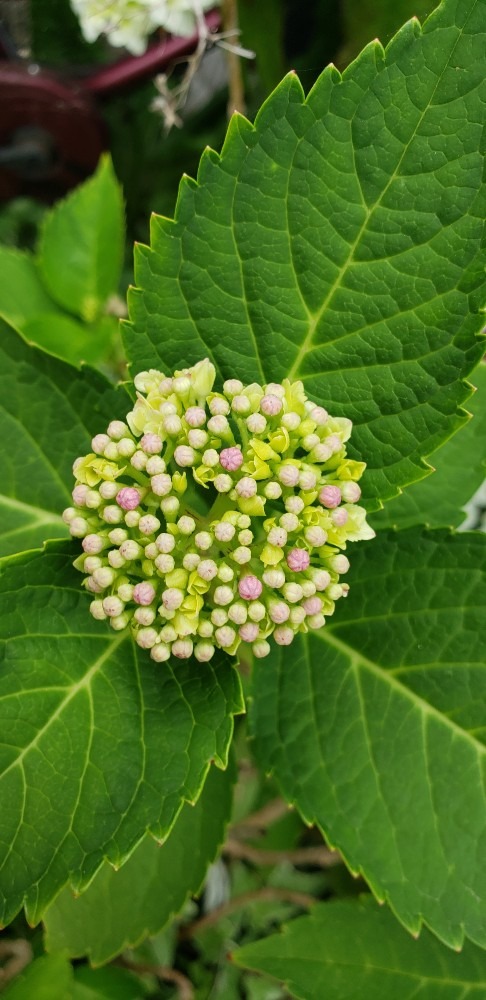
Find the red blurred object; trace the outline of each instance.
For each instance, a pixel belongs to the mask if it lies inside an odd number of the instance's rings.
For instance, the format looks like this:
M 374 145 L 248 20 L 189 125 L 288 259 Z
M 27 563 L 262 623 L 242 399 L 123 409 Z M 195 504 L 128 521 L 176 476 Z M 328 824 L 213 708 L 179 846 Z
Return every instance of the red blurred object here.
M 88 176 L 95 168 L 101 153 L 107 144 L 107 136 L 98 104 L 101 100 L 165 69 L 176 60 L 192 53 L 197 46 L 198 35 L 187 38 L 167 38 L 153 45 L 141 56 L 124 58 L 111 65 L 77 78 L 75 72 L 59 74 L 32 63 L 28 64 L 13 57 L 8 45 L 0 40 L 0 199 L 5 200 L 20 194 L 33 195 L 51 200 Z M 215 32 L 220 24 L 219 12 L 211 11 L 206 18 L 208 29 Z

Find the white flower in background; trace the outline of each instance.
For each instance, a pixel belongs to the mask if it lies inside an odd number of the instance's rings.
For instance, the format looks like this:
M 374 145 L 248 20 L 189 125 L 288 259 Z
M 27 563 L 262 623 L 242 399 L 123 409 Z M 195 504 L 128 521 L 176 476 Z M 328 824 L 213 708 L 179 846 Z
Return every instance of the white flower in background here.
M 138 55 L 145 51 L 149 37 L 156 28 L 163 28 L 174 35 L 190 35 L 196 30 L 198 18 L 202 13 L 215 5 L 214 0 L 71 0 L 72 7 L 79 19 L 83 34 L 88 42 L 93 42 L 104 33 L 112 46 L 125 48 L 133 54 Z

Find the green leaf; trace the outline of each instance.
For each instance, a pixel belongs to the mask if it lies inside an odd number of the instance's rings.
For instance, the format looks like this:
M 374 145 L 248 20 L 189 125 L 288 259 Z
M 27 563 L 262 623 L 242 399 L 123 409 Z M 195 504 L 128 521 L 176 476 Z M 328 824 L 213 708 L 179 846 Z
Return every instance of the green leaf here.
M 71 501 L 73 459 L 89 451 L 90 438 L 106 426 L 110 419 L 125 415 L 127 397 L 123 391 L 116 391 L 104 377 L 90 370 L 80 371 L 27 345 L 22 338 L 0 320 L 0 437 L 4 444 L 0 498 L 0 515 L 2 519 L 2 530 L 0 538 L 0 556 L 40 545 L 45 539 L 67 536 L 67 530 L 61 519 L 61 512 Z
M 350 595 L 321 632 L 295 640 L 291 655 L 275 650 L 268 658 L 255 664 L 252 698 L 252 725 L 258 759 L 265 769 L 272 769 L 287 799 L 296 804 L 306 821 L 318 823 L 330 843 L 340 849 L 351 871 L 363 873 L 379 900 L 387 899 L 398 917 L 410 931 L 418 932 L 422 920 L 447 944 L 459 947 L 465 934 L 481 946 L 486 946 L 486 724 L 486 668 L 484 657 L 486 634 L 486 535 L 410 529 L 399 533 L 383 533 L 372 543 L 353 552 Z
M 397 923 L 387 908 L 379 908 L 370 897 L 363 897 L 359 902 L 341 901 L 315 906 L 310 915 L 296 919 L 283 928 L 282 932 L 245 946 L 232 956 L 237 964 L 285 982 L 292 995 L 305 1000 L 348 1000 L 352 997 L 362 1000 L 415 1000 L 418 996 L 431 1000 L 457 1000 L 461 997 L 470 1000 L 482 1000 L 486 994 L 486 954 L 468 942 L 460 955 L 442 946 L 431 934 L 424 930 L 418 940 L 409 937 Z
M 64 890 L 44 915 L 47 951 L 66 950 L 71 957 L 88 956 L 94 965 L 107 962 L 126 947 L 138 945 L 146 936 L 155 934 L 182 908 L 187 898 L 198 892 L 207 870 L 224 838 L 224 833 L 231 811 L 234 775 L 232 768 L 224 772 L 211 768 L 200 796 L 195 806 L 187 804 L 183 807 L 166 842 L 160 847 L 153 839 L 146 837 L 120 871 L 104 865 L 86 891 L 76 900 L 68 890 Z
M 242 710 L 238 677 L 224 654 L 203 668 L 194 660 L 160 666 L 132 643 L 129 633 L 117 633 L 90 618 L 86 596 L 80 591 L 78 573 L 72 568 L 73 546 L 57 542 L 40 552 L 26 553 L 4 560 L 0 594 L 0 635 L 3 660 L 0 682 L 0 798 L 3 804 L 0 820 L 0 921 L 8 923 L 24 902 L 28 919 L 34 924 L 68 879 L 76 892 L 85 887 L 104 861 L 120 866 L 149 829 L 159 840 L 167 835 L 184 800 L 196 801 L 211 760 L 224 767 L 232 731 L 232 713 Z
M 433 462 L 436 472 L 393 500 L 369 519 L 375 530 L 396 526 L 401 528 L 420 523 L 426 523 L 431 526 L 445 526 L 458 527 L 465 519 L 463 508 L 485 480 L 486 452 L 486 364 L 480 364 L 470 377 L 478 392 L 468 400 L 467 408 L 473 416 L 461 432 L 453 437 L 434 454 Z
M 105 316 L 96 324 L 88 326 L 69 316 L 43 313 L 26 322 L 20 329 L 27 340 L 71 364 L 78 365 L 82 362 L 94 364 L 106 356 L 117 333 L 118 323 L 114 317 Z
M 342 77 L 329 66 L 305 100 L 298 79 L 291 73 L 264 104 L 254 126 L 234 115 L 221 156 L 207 148 L 201 161 L 197 182 L 183 178 L 174 220 L 153 217 L 151 246 L 136 251 L 136 287 L 129 296 L 132 326 L 126 326 L 126 347 L 134 371 L 159 363 L 168 371 L 209 355 L 225 377 L 264 381 L 301 377 L 310 397 L 354 421 L 353 452 L 368 463 L 366 489 L 373 502 L 396 495 L 401 487 L 427 475 L 424 459 L 465 421 L 459 407 L 469 394 L 463 380 L 480 357 L 477 338 L 484 295 L 484 273 L 479 257 L 483 227 L 481 133 L 484 116 L 484 4 L 476 0 L 446 0 L 421 29 L 416 20 L 403 27 L 384 53 L 378 43 L 370 45 Z
M 35 259 L 30 253 L 0 246 L 0 316 L 10 323 L 18 330 L 23 331 L 25 324 L 42 313 L 63 314 L 44 288 Z
M 59 1000 L 70 1000 L 72 993 L 72 968 L 66 957 L 60 954 L 48 956 L 43 956 L 33 961 L 1 994 L 8 1000 Z
M 74 970 L 74 981 L 72 995 L 72 1000 L 139 1000 L 146 995 L 150 995 L 150 991 L 139 978 L 125 970 L 111 966 L 99 969 L 93 969 L 85 965 L 77 965 Z
M 124 236 L 124 219 L 122 194 L 109 158 L 105 156 L 101 160 L 95 175 L 57 204 L 43 222 L 39 247 L 39 268 L 46 286 L 55 301 L 71 312 L 90 322 L 98 317 L 109 296 L 117 291 L 122 267 Z

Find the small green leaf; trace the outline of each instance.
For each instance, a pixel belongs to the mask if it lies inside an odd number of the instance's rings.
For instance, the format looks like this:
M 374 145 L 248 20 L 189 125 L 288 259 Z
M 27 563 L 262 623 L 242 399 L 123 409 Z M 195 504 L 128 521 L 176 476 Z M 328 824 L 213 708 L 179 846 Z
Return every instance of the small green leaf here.
M 0 514 L 2 518 L 2 531 L 0 537 L 0 556 L 40 545 L 45 539 L 67 536 L 67 530 L 61 519 L 61 511 L 71 502 L 72 464 L 76 457 L 89 451 L 91 436 L 105 428 L 110 419 L 125 416 L 128 398 L 123 390 L 117 391 L 101 374 L 88 370 L 80 371 L 27 345 L 13 330 L 0 320 L 0 437 L 4 444 L 0 493 Z
M 109 296 L 117 291 L 121 272 L 124 240 L 124 219 L 122 194 L 109 158 L 105 156 L 101 160 L 95 175 L 56 205 L 43 222 L 39 248 L 39 268 L 46 286 L 54 300 L 69 311 L 91 323 L 99 316 Z
M 1 994 L 7 1000 L 71 1000 L 73 979 L 71 965 L 65 956 L 61 954 L 43 956 L 33 961 Z
M 234 714 L 242 709 L 238 676 L 223 653 L 202 667 L 194 660 L 158 665 L 134 644 L 129 633 L 117 633 L 90 617 L 87 596 L 80 590 L 78 573 L 72 568 L 73 546 L 54 542 L 46 550 L 4 559 L 0 593 L 0 635 L 3 657 L 0 686 L 0 921 L 8 923 L 24 902 L 29 921 L 35 923 L 68 880 L 77 892 L 87 885 L 105 859 L 119 867 L 149 829 L 158 838 L 166 837 L 184 800 L 197 800 L 211 759 L 225 767 Z
M 468 942 L 460 955 L 448 949 L 425 929 L 417 941 L 407 935 L 387 908 L 379 908 L 369 896 L 357 901 L 340 901 L 316 906 L 309 915 L 293 920 L 279 933 L 247 945 L 232 955 L 237 964 L 284 982 L 292 995 L 303 1000 L 389 1000 L 415 1000 L 420 997 L 426 1000 L 482 1000 L 486 994 L 486 953 Z
M 108 352 L 117 332 L 118 324 L 114 317 L 105 316 L 96 324 L 88 326 L 67 315 L 62 315 L 41 313 L 24 323 L 22 328 L 18 327 L 28 341 L 48 352 L 74 365 L 78 365 L 83 362 L 93 364 L 99 362 Z
M 340 849 L 352 872 L 362 872 L 379 900 L 387 899 L 400 920 L 414 933 L 423 922 L 448 944 L 457 948 L 466 936 L 486 947 L 486 666 L 483 658 L 486 640 L 486 535 L 412 529 L 395 533 L 382 532 L 374 542 L 353 551 L 349 594 L 322 631 L 296 640 L 290 653 L 276 651 L 255 665 L 252 695 L 252 726 L 258 760 L 266 770 L 272 769 L 287 799 L 296 804 L 306 821 L 318 823 L 330 843 Z
M 354 421 L 353 454 L 369 464 L 365 485 L 371 508 L 427 474 L 426 457 L 465 422 L 461 407 L 470 392 L 464 380 L 480 358 L 478 339 L 484 295 L 484 271 L 481 253 L 484 212 L 480 143 L 484 119 L 485 85 L 483 59 L 486 25 L 483 3 L 476 0 L 446 0 L 421 28 L 416 20 L 405 25 L 385 50 L 373 42 L 341 77 L 333 67 L 326 69 L 305 100 L 297 76 L 289 74 L 264 104 L 253 126 L 238 115 L 232 118 L 221 156 L 208 148 L 201 159 L 197 182 L 183 178 L 174 221 L 156 216 L 152 219 L 151 247 L 136 248 L 136 287 L 129 296 L 131 323 L 125 327 L 127 352 L 135 371 L 159 364 L 168 371 L 210 356 L 224 377 L 267 382 L 289 377 L 302 379 L 310 398 Z
M 44 915 L 47 951 L 66 950 L 71 957 L 87 956 L 94 965 L 107 962 L 126 947 L 138 945 L 146 936 L 155 934 L 180 910 L 188 897 L 198 892 L 208 867 L 224 837 L 225 828 L 230 816 L 232 801 L 233 769 L 224 772 L 211 768 L 196 806 L 184 805 L 165 843 L 161 846 L 147 836 L 119 872 L 105 864 L 85 892 L 77 900 L 66 888 Z
M 152 991 L 144 984 L 142 980 L 125 970 L 111 966 L 105 968 L 93 969 L 86 965 L 77 965 L 74 970 L 74 980 L 72 994 L 72 1000 L 139 1000 L 146 995 L 150 995 Z
M 486 454 L 486 364 L 481 363 L 472 374 L 471 381 L 477 388 L 477 392 L 468 400 L 467 407 L 473 417 L 458 434 L 454 436 L 434 454 L 433 459 L 435 470 L 433 474 L 389 502 L 384 509 L 371 516 L 370 522 L 376 530 L 396 526 L 401 528 L 420 523 L 436 526 L 458 527 L 464 520 L 464 507 L 485 479 Z
M 41 279 L 38 267 L 33 256 L 29 253 L 0 246 L 0 316 L 20 331 L 23 332 L 26 323 L 36 318 L 39 314 L 48 313 L 62 315 L 61 311 L 46 291 Z

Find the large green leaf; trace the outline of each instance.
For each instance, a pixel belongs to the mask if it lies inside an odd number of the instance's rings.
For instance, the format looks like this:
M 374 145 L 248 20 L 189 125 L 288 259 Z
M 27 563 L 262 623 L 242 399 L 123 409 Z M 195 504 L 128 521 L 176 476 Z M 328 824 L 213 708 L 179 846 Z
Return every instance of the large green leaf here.
M 249 944 L 238 951 L 233 956 L 237 963 L 285 982 L 292 994 L 302 1000 L 401 1000 L 481 1000 L 486 994 L 486 953 L 468 942 L 460 955 L 447 949 L 425 930 L 417 941 L 406 934 L 386 907 L 379 908 L 369 896 L 357 901 L 342 901 L 316 906 L 310 915 L 295 920 L 283 928 L 282 932 Z
M 124 215 L 122 194 L 109 158 L 103 157 L 94 176 L 80 186 L 55 206 L 43 222 L 39 247 L 39 267 L 43 280 L 54 300 L 69 311 L 88 321 L 93 321 L 98 317 L 109 296 L 117 291 L 122 266 L 124 243 Z
M 44 539 L 66 536 L 67 530 L 61 519 L 61 512 L 71 501 L 73 459 L 89 451 L 91 436 L 105 428 L 110 419 L 126 414 L 128 397 L 121 391 L 116 391 L 103 376 L 87 369 L 80 371 L 27 345 L 22 338 L 0 320 L 0 437 L 4 444 L 0 493 L 0 513 L 2 521 L 0 536 L 0 556 L 40 545 Z
M 370 519 L 375 530 L 395 526 L 401 528 L 420 523 L 429 525 L 458 527 L 465 519 L 464 507 L 481 485 L 486 475 L 486 364 L 481 363 L 471 376 L 471 380 L 477 388 L 477 392 L 468 401 L 467 407 L 473 417 L 459 434 L 454 436 L 434 454 L 433 461 L 436 472 L 424 480 L 408 489 L 400 496 L 390 501 L 382 510 L 375 513 Z
M 424 458 L 461 425 L 460 405 L 469 393 L 462 380 L 480 356 L 476 338 L 484 292 L 484 273 L 478 257 L 483 229 L 480 140 L 485 100 L 483 55 L 486 24 L 483 0 L 446 0 L 421 29 L 417 20 L 406 24 L 384 52 L 376 42 L 341 76 L 329 66 L 305 100 L 297 77 L 291 73 L 264 104 L 253 127 L 241 117 L 233 116 L 221 157 L 208 148 L 201 159 L 198 182 L 183 178 L 174 221 L 153 216 L 151 248 L 139 247 L 136 254 L 136 287 L 130 295 L 131 326 L 126 327 L 126 349 L 135 371 L 158 363 L 170 370 L 209 354 L 225 377 L 237 376 L 244 380 L 278 380 L 288 375 L 302 378 L 309 396 L 354 420 L 353 450 L 370 465 L 365 487 L 370 498 L 387 498 L 427 473 Z
M 156 934 L 180 910 L 188 897 L 198 892 L 208 867 L 222 842 L 231 811 L 234 776 L 232 768 L 222 772 L 212 767 L 196 805 L 184 805 L 163 847 L 147 836 L 119 872 L 105 864 L 86 891 L 76 900 L 67 888 L 62 892 L 45 914 L 47 951 L 66 950 L 71 957 L 88 955 L 92 964 L 101 964 L 111 959 L 126 947 L 136 945 L 148 935 Z
M 295 641 L 291 655 L 275 651 L 272 656 L 255 664 L 252 700 L 253 731 L 258 759 L 266 769 L 273 770 L 287 798 L 294 802 L 307 820 L 317 822 L 331 843 L 341 850 L 351 870 L 364 874 L 379 899 L 388 899 L 399 919 L 412 931 L 418 931 L 422 920 L 449 945 L 460 945 L 465 934 L 482 946 L 486 946 L 486 665 L 483 659 L 486 639 L 486 537 L 479 533 L 451 535 L 446 531 L 410 530 L 380 534 L 374 542 L 353 552 L 350 595 L 321 632 Z
M 25 323 L 42 313 L 63 314 L 49 295 L 43 285 L 35 259 L 30 253 L 11 248 L 0 246 L 0 316 L 16 328 L 22 330 Z
M 70 1000 L 73 981 L 71 965 L 65 956 L 60 954 L 49 956 L 43 956 L 33 961 L 1 994 L 7 1000 L 49 1000 Z
M 0 638 L 3 642 L 0 688 L 0 921 L 8 922 L 25 901 L 28 919 L 35 923 L 68 879 L 77 891 L 84 887 L 106 858 L 115 865 L 122 864 L 148 829 L 159 839 L 166 836 L 184 800 L 196 800 L 211 760 L 224 767 L 232 729 L 232 713 L 241 709 L 238 677 L 224 654 L 203 667 L 194 660 L 160 666 L 133 644 L 128 633 L 116 633 L 90 617 L 86 597 L 79 588 L 78 574 L 72 567 L 72 546 L 57 542 L 40 552 L 26 553 L 4 560 L 1 585 Z

